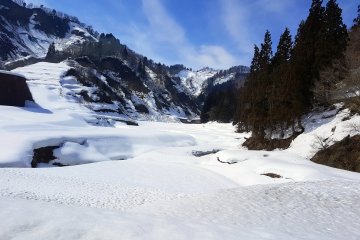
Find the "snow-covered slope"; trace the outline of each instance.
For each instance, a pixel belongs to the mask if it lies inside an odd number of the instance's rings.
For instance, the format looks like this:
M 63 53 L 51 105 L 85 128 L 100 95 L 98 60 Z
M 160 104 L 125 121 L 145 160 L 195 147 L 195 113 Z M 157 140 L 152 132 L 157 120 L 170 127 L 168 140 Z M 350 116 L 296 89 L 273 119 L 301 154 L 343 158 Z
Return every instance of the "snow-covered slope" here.
M 195 96 L 199 96 L 201 93 L 206 95 L 214 89 L 214 87 L 225 84 L 231 84 L 237 88 L 242 85 L 242 84 L 249 72 L 248 68 L 244 66 L 238 66 L 225 70 L 216 70 L 209 68 L 204 68 L 198 71 L 194 71 L 186 69 L 179 72 L 176 76 L 180 78 L 184 84 Z
M 324 148 L 342 140 L 348 136 L 360 135 L 360 115 L 352 115 L 348 109 L 343 109 L 343 104 L 337 104 L 334 110 L 312 112 L 305 116 L 303 120 L 304 124 L 306 127 L 305 132 L 296 138 L 292 143 L 290 147 L 287 151 L 294 153 L 306 158 L 312 158 L 316 153 Z
M 57 63 L 39 63 L 12 70 L 27 77 L 29 86 L 36 104 L 30 102 L 23 108 L 0 106 L 0 239 L 30 240 L 35 239 L 201 239 L 312 240 L 360 240 L 360 174 L 331 168 L 313 163 L 309 159 L 324 143 L 330 145 L 348 135 L 359 134 L 360 116 L 350 116 L 349 111 L 338 106 L 333 110 L 325 112 L 314 112 L 304 118 L 305 133 L 296 138 L 288 150 L 271 152 L 247 150 L 240 146 L 250 134 L 235 132 L 235 127 L 230 124 L 211 123 L 198 125 L 163 122 L 139 121 L 139 126 L 130 126 L 121 121 L 131 118 L 153 120 L 173 120 L 179 117 L 196 116 L 196 112 L 185 114 L 193 106 L 186 101 L 212 86 L 219 85 L 227 80 L 240 84 L 247 70 L 240 67 L 223 72 L 206 69 L 196 72 L 184 69 L 170 73 L 171 67 L 141 62 L 141 71 L 136 71 L 133 62 L 121 55 L 121 59 L 104 56 L 95 64 L 85 58 Z M 27 49 L 36 55 L 37 47 Z M 49 162 L 38 161 L 40 156 Z
M 16 70 L 29 78 L 29 86 L 38 105 L 29 105 L 24 108 L 0 106 L 0 198 L 0 239 L 37 239 L 41 238 L 58 239 L 165 239 L 170 236 L 174 239 L 327 239 L 359 239 L 359 199 L 360 175 L 323 166 L 310 162 L 302 151 L 312 144 L 311 133 L 325 133 L 335 125 L 341 126 L 338 119 L 346 115 L 346 110 L 325 117 L 315 116 L 307 123 L 307 141 L 294 142 L 290 150 L 273 152 L 248 151 L 240 146 L 250 134 L 239 134 L 231 124 L 212 123 L 201 125 L 153 122 L 139 122 L 140 126 L 129 126 L 116 122 L 113 128 L 96 126 L 88 121 L 97 114 L 76 100 L 72 93 L 84 88 L 73 79 L 59 77 L 70 67 L 64 63 L 58 64 L 42 63 Z M 34 147 L 59 146 L 54 152 L 56 159 L 48 164 L 39 164 L 37 169 L 29 169 Z M 53 162 L 76 166 L 59 168 L 51 166 Z M 347 133 L 340 126 L 335 135 L 339 137 Z M 356 116 L 350 118 L 347 123 L 358 121 Z
M 215 86 L 230 82 L 237 88 L 241 83 L 248 71 L 247 67 L 240 66 L 221 71 L 205 68 L 198 71 L 193 71 L 182 65 L 167 66 L 154 61 L 131 50 L 118 39 L 111 34 L 99 34 L 76 18 L 44 7 L 25 6 L 18 2 L 10 0 L 2 0 L 0 11 L 0 68 L 4 61 L 6 69 L 13 69 L 44 61 L 56 63 L 72 59 L 72 76 L 88 88 L 78 88 L 74 93 L 78 97 L 92 101 L 92 110 L 119 113 L 137 119 L 146 119 L 166 121 L 173 121 L 179 119 L 195 119 L 199 118 L 204 100 Z M 98 94 L 93 94 L 96 89 Z
M 51 239 L 79 239 L 83 240 L 102 239 L 106 240 L 117 239 L 218 239 L 284 240 L 293 239 L 340 240 L 344 239 L 355 240 L 359 239 L 360 187 L 359 183 L 343 181 L 313 182 L 231 189 L 198 196 L 187 196 L 177 200 L 165 200 L 152 205 L 144 205 L 140 208 L 132 211 L 120 211 L 60 205 L 47 201 L 22 200 L 17 198 L 0 197 L 0 211 L 1 239 L 23 239 L 30 240 L 42 238 Z
M 75 71 L 73 66 L 78 64 L 65 61 L 60 63 L 50 63 L 42 62 L 13 70 L 14 73 L 19 73 L 27 77 L 30 87 L 33 92 L 41 92 L 34 101 L 43 107 L 52 111 L 53 108 L 66 109 L 75 109 L 81 113 L 85 112 L 89 115 L 96 115 L 97 118 L 110 118 L 115 119 L 119 117 L 123 119 L 149 120 L 164 121 L 178 121 L 178 118 L 196 117 L 198 112 L 191 112 L 197 110 L 195 100 L 189 95 L 182 96 L 182 99 L 175 100 L 176 95 L 187 91 L 184 86 L 175 84 L 171 79 L 167 79 L 168 83 L 158 82 L 159 80 L 156 75 L 150 72 L 150 76 L 143 84 L 133 73 L 134 80 L 128 81 L 122 78 L 121 72 L 106 71 L 100 72 L 90 68 L 83 71 L 88 71 L 85 77 L 77 74 L 81 70 Z M 72 69 L 72 74 L 66 74 Z M 120 66 L 127 68 L 124 64 Z
M 197 96 L 200 95 L 203 89 L 203 85 L 205 81 L 214 76 L 219 71 L 209 68 L 204 68 L 202 69 L 197 71 L 187 70 L 182 70 L 175 76 L 180 77 L 184 84 L 192 93 L 193 94 Z
M 49 9 L 42 7 L 26 8 L 17 4 L 10 0 L 2 0 L 0 10 L 0 36 L 1 52 L 0 56 L 3 60 L 8 61 L 15 60 L 24 57 L 37 57 L 41 58 L 45 56 L 51 43 L 55 43 L 57 49 L 63 50 L 75 44 L 79 44 L 85 41 L 98 41 L 87 29 L 86 26 L 82 24 L 77 20 L 61 13 L 53 12 Z

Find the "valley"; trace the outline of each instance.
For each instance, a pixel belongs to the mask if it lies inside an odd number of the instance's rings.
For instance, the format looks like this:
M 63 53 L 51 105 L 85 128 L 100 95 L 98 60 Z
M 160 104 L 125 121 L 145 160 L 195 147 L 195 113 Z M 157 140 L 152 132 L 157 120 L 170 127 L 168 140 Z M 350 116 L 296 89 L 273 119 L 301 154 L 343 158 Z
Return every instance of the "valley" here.
M 360 240 L 360 115 L 359 68 L 360 5 L 352 27 L 344 25 L 340 5 L 334 0 L 312 0 L 308 17 L 299 24 L 296 36 L 292 37 L 290 28 L 285 28 L 275 52 L 270 30 L 266 31 L 263 43 L 254 45 L 254 55 L 249 67 L 237 64 L 244 60 L 263 26 L 243 25 L 243 21 L 253 16 L 273 14 L 265 23 L 276 28 L 275 36 L 279 35 L 279 21 L 290 23 L 285 18 L 289 5 L 304 10 L 304 2 L 284 1 L 202 1 L 185 3 L 158 0 L 109 2 L 87 1 L 78 12 L 83 18 L 85 9 L 96 11 L 94 19 L 106 29 L 113 29 L 115 33 L 100 33 L 74 16 L 46 6 L 56 6 L 58 2 L 47 0 L 41 6 L 20 0 L 0 0 L 0 240 L 70 240 L 157 239 L 342 240 Z M 340 1 L 348 20 L 351 4 Z M 60 2 L 61 9 L 79 4 L 81 0 L 71 3 Z M 194 69 L 189 65 L 200 62 L 205 66 Z M 144 50 L 149 56 L 132 49 L 130 45 Z M 295 10 L 290 20 L 301 18 Z M 173 63 L 168 65 L 156 59 L 164 59 Z M 174 64 L 175 60 L 185 60 L 184 64 Z M 205 13 L 204 17 L 198 13 L 199 6 Z M 192 27 L 185 30 L 178 22 Z M 124 27 L 128 36 L 120 36 Z M 241 3 L 241 11 L 233 12 Z M 176 17 L 168 8 L 181 15 Z M 105 8 L 106 16 L 99 15 Z

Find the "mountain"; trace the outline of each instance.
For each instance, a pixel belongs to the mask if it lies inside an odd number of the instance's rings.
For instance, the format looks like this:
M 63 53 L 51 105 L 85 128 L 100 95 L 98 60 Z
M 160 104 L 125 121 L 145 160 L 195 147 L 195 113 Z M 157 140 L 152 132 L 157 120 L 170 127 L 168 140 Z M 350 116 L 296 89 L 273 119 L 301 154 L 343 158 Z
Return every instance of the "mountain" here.
M 114 115 L 123 115 L 132 119 L 159 120 L 193 119 L 199 117 L 205 99 L 215 86 L 228 82 L 233 82 L 238 85 L 238 80 L 245 78 L 249 68 L 241 66 L 222 71 L 206 68 L 194 71 L 182 65 L 167 66 L 156 62 L 130 49 L 111 34 L 99 34 L 90 27 L 82 23 L 75 17 L 42 6 L 38 7 L 31 4 L 27 5 L 23 1 L 1 0 L 0 5 L 0 58 L 7 69 L 11 70 L 40 62 L 60 63 L 64 61 L 72 68 L 64 73 L 64 77 L 72 77 L 78 83 L 83 86 L 83 91 L 71 93 L 79 102 L 84 103 L 97 113 L 104 113 Z
M 12 60 L 24 57 L 34 56 L 39 57 L 45 57 L 51 43 L 55 43 L 58 49 L 62 49 L 73 44 L 80 43 L 88 40 L 92 41 L 96 41 L 96 34 L 91 28 L 79 22 L 77 18 L 43 7 L 37 7 L 33 5 L 19 5 L 22 1 L 0 0 L 0 39 L 1 49 L 0 56 L 3 61 Z

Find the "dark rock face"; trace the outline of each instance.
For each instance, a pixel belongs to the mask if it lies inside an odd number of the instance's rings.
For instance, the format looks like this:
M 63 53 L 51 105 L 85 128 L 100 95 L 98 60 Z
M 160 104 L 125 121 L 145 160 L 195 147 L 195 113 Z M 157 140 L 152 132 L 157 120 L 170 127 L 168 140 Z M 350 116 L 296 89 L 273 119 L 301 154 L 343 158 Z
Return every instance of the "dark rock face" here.
M 221 151 L 222 150 L 214 149 L 210 151 L 192 151 L 192 155 L 196 157 L 201 157 L 213 154 L 215 154 Z
M 20 107 L 24 107 L 26 101 L 33 101 L 32 95 L 29 89 L 25 78 L 20 76 L 5 72 L 0 72 L 0 105 L 15 106 Z
M 48 146 L 50 147 L 46 147 L 35 149 L 34 148 L 34 153 L 32 162 L 31 163 L 32 168 L 36 168 L 37 167 L 39 163 L 48 163 L 51 161 L 56 159 L 56 156 L 55 158 L 53 152 L 56 148 L 57 149 L 61 146 Z
M 123 63 L 120 59 L 112 57 L 107 57 L 100 60 L 100 68 L 103 70 L 109 71 L 113 72 L 116 75 L 112 77 L 113 81 L 108 81 L 109 85 L 113 88 L 116 88 L 119 84 L 119 82 L 115 80 L 123 81 L 127 87 L 127 88 L 132 89 L 139 92 L 148 93 L 149 91 L 146 87 L 142 81 L 136 74 L 133 70 Z
M 276 149 L 288 149 L 290 146 L 293 140 L 295 139 L 306 130 L 303 129 L 302 128 L 300 132 L 295 132 L 291 137 L 284 139 L 265 139 L 261 137 L 252 137 L 246 140 L 243 144 L 244 147 L 248 148 L 248 150 L 261 150 L 272 151 Z
M 27 44 L 19 35 L 20 30 L 21 34 L 27 34 L 28 42 L 31 42 L 35 45 L 42 45 L 41 39 L 38 39 L 28 32 L 21 31 L 22 29 L 29 30 L 30 23 L 34 22 L 34 28 L 47 34 L 59 38 L 64 38 L 70 29 L 69 23 L 70 19 L 65 17 L 61 18 L 54 13 L 49 13 L 41 8 L 36 8 L 30 9 L 15 3 L 10 0 L 0 0 L 2 8 L 0 8 L 0 16 L 1 14 L 0 23 L 0 58 L 4 60 L 11 60 L 20 56 L 26 56 L 34 54 Z
M 332 167 L 341 169 L 360 173 L 360 135 L 357 135 L 353 137 L 348 136 L 343 140 L 334 144 L 334 145 L 317 153 L 311 160 L 316 163 L 321 164 Z

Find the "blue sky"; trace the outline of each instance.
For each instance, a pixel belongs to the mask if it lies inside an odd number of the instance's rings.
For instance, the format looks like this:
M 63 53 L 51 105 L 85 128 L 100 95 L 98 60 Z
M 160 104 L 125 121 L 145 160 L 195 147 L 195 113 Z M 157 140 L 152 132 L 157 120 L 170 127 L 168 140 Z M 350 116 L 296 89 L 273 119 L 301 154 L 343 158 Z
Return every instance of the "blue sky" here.
M 286 26 L 290 28 L 293 35 L 295 35 L 298 25 L 302 19 L 306 18 L 312 0 L 60 0 L 27 0 L 36 4 L 42 4 L 78 17 L 83 22 L 92 26 L 100 32 L 112 33 L 131 48 L 136 51 L 159 62 L 167 64 L 181 63 L 196 69 L 205 66 L 213 67 L 218 69 L 238 65 L 249 65 L 252 56 L 253 44 L 260 44 L 267 28 L 271 31 L 275 48 L 281 34 Z M 337 0 L 343 9 L 344 21 L 349 27 L 356 15 L 358 0 Z

